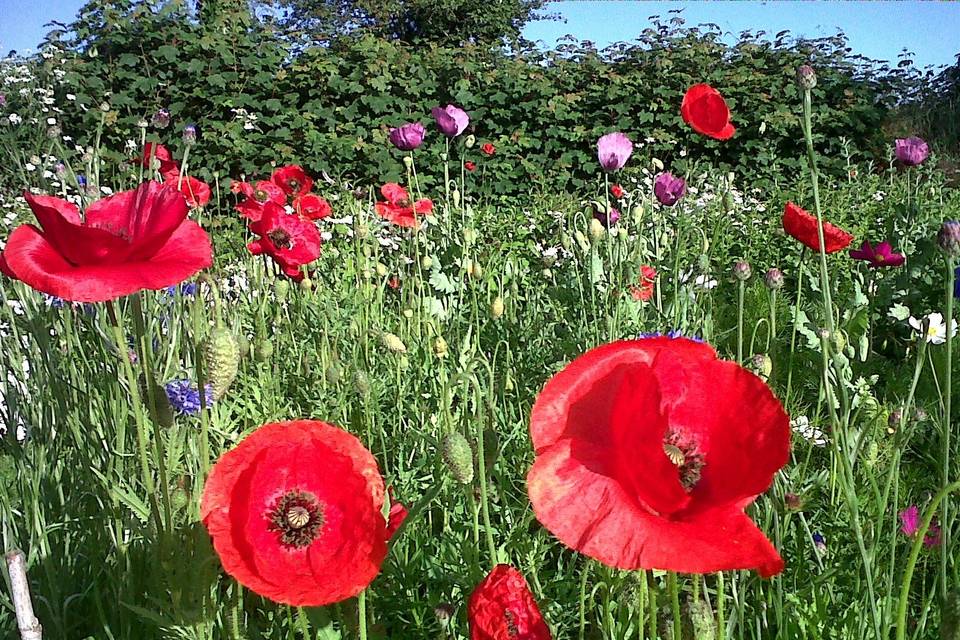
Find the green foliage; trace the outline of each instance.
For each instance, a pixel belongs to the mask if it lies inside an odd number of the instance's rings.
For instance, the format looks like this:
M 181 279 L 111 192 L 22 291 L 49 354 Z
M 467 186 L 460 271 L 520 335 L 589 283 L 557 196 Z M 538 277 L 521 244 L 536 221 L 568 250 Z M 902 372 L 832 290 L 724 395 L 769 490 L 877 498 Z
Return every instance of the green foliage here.
M 695 161 L 735 172 L 746 182 L 763 186 L 793 181 L 801 169 L 802 148 L 794 73 L 798 65 L 809 60 L 817 69 L 815 143 L 825 157 L 823 171 L 844 176 L 848 157 L 885 163 L 890 145 L 882 130 L 885 115 L 903 89 L 903 78 L 883 76 L 871 62 L 848 54 L 843 35 L 815 40 L 792 40 L 785 32 L 770 40 L 761 33 L 743 32 L 732 46 L 724 43 L 716 26 L 685 27 L 680 19 L 654 20 L 634 44 L 621 43 L 599 52 L 589 43 L 568 42 L 548 53 L 529 48 L 512 52 L 481 46 L 412 45 L 363 35 L 299 51 L 234 3 L 221 3 L 214 16 L 198 22 L 181 0 L 156 4 L 126 0 L 94 0 L 83 9 L 66 45 L 62 93 L 73 93 L 88 110 L 63 113 L 63 129 L 83 144 L 90 144 L 102 116 L 91 107 L 106 99 L 118 117 L 106 145 L 122 149 L 124 139 L 139 138 L 135 123 L 161 107 L 169 108 L 176 126 L 196 122 L 202 135 L 193 166 L 219 167 L 220 176 L 262 173 L 273 163 L 300 162 L 316 175 L 323 171 L 357 185 L 372 186 L 400 178 L 399 154 L 387 141 L 388 128 L 413 119 L 428 124 L 427 143 L 417 151 L 418 162 L 435 162 L 444 149 L 428 111 L 437 104 L 456 103 L 472 114 L 471 133 L 497 147 L 493 158 L 455 144 L 453 155 L 476 162 L 489 196 L 514 196 L 534 191 L 580 192 L 596 183 L 595 140 L 605 132 L 622 129 L 635 140 L 640 159 L 658 158 L 676 171 L 690 171 Z M 709 81 L 727 96 L 738 133 L 724 145 L 694 133 L 680 120 L 679 103 L 687 86 Z M 439 186 L 428 179 L 424 187 L 434 194 Z

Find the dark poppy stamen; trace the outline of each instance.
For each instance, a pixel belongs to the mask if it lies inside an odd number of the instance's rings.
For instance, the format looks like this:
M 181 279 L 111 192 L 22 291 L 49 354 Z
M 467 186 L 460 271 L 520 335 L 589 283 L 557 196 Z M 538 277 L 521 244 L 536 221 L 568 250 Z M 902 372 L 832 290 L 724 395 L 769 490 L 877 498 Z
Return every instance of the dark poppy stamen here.
M 514 613 L 509 609 L 504 609 L 504 617 L 507 625 L 508 637 L 511 639 L 519 638 L 519 630 L 516 623 Z
M 261 203 L 265 203 L 269 199 L 269 195 L 267 191 L 262 189 L 260 189 L 255 191 L 254 196 L 257 201 Z
M 281 544 L 299 549 L 309 546 L 319 535 L 324 522 L 322 505 L 312 493 L 296 490 L 287 493 L 281 497 L 267 515 L 269 530 L 279 532 Z
M 683 439 L 678 433 L 670 431 L 665 438 L 663 446 L 664 452 L 673 464 L 677 467 L 681 484 L 687 492 L 691 492 L 701 478 L 701 473 L 705 463 L 703 455 L 699 453 L 693 444 Z
M 288 249 L 292 248 L 293 244 L 291 236 L 283 229 L 274 229 L 267 234 L 267 236 L 276 247 L 283 249 Z

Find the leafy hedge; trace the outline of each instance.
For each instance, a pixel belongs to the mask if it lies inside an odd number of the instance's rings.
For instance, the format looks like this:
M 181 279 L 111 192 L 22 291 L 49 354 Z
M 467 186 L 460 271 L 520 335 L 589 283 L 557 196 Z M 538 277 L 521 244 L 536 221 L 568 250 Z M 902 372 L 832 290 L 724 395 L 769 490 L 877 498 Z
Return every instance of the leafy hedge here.
M 370 37 L 345 39 L 297 52 L 267 26 L 237 8 L 197 21 L 182 2 L 148 3 L 125 0 L 95 0 L 84 7 L 75 23 L 49 37 L 67 50 L 66 61 L 37 59 L 39 63 L 67 71 L 57 91 L 74 94 L 88 110 L 65 110 L 63 129 L 82 143 L 94 139 L 102 114 L 94 107 L 106 100 L 118 119 L 102 133 L 109 147 L 121 151 L 124 140 L 139 138 L 136 122 L 163 106 L 171 111 L 175 126 L 196 122 L 202 136 L 192 163 L 202 175 L 217 169 L 221 176 L 262 173 L 273 163 L 295 162 L 357 184 L 370 185 L 397 178 L 404 167 L 387 141 L 388 127 L 416 118 L 429 125 L 427 143 L 418 152 L 418 165 L 438 162 L 443 137 L 432 125 L 429 107 L 452 101 L 469 111 L 477 143 L 493 142 L 498 152 L 489 159 L 475 148 L 466 152 L 485 174 L 484 187 L 494 195 L 517 195 L 535 189 L 575 192 L 595 181 L 595 139 L 610 130 L 623 130 L 643 146 L 638 153 L 685 171 L 693 161 L 737 172 L 744 181 L 764 185 L 792 179 L 800 169 L 802 153 L 795 69 L 809 60 L 818 69 L 815 130 L 827 171 L 845 172 L 844 152 L 885 163 L 889 150 L 881 125 L 903 89 L 904 77 L 892 76 L 871 61 L 850 55 L 843 35 L 811 41 L 744 31 L 733 45 L 725 44 L 717 26 L 686 27 L 680 18 L 654 19 L 633 44 L 622 43 L 600 51 L 587 42 L 570 41 L 547 53 L 531 48 L 509 52 L 473 47 L 413 46 Z M 738 131 L 732 141 L 722 144 L 694 134 L 680 120 L 679 103 L 686 86 L 705 81 L 720 89 L 728 99 Z

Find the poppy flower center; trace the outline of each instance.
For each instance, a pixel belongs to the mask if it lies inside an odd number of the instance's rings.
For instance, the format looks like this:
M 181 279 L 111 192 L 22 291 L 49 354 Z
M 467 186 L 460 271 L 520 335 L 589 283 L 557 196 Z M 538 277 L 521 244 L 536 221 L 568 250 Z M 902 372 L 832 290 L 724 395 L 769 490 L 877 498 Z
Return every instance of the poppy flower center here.
M 294 490 L 284 494 L 267 514 L 269 530 L 279 532 L 280 544 L 299 549 L 309 546 L 318 536 L 324 523 L 323 510 L 322 505 L 312 493 L 298 490 Z
M 409 199 L 405 198 L 400 198 L 402 199 L 397 200 L 395 204 L 400 207 L 410 207 L 412 203 Z
M 293 244 L 291 236 L 284 230 L 279 228 L 270 231 L 267 236 L 276 247 L 283 249 L 288 249 L 292 248 Z
M 287 181 L 288 187 L 290 190 L 295 192 L 299 189 L 300 185 L 299 181 L 295 179 L 290 179 Z
M 254 196 L 257 201 L 261 203 L 265 203 L 269 198 L 269 193 L 265 190 L 259 189 L 255 191 Z
M 692 443 L 683 438 L 676 431 L 669 431 L 664 439 L 663 448 L 664 452 L 673 464 L 677 467 L 681 484 L 687 492 L 691 492 L 701 478 L 701 473 L 705 463 L 704 457 Z

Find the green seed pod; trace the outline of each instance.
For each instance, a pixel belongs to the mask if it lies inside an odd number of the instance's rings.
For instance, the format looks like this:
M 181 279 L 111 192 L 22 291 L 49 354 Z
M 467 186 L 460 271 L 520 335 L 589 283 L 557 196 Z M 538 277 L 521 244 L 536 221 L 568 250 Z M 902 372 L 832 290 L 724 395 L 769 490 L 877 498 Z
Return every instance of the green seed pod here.
M 716 636 L 716 624 L 714 614 L 709 605 L 702 600 L 698 600 L 690 605 L 689 611 L 691 622 L 694 640 L 715 640 Z
M 956 591 L 952 591 L 946 595 L 942 606 L 940 636 L 941 640 L 960 640 L 960 592 Z
M 220 400 L 234 380 L 237 374 L 240 356 L 240 348 L 237 341 L 229 329 L 221 326 L 214 329 L 207 338 L 203 346 L 203 351 L 206 383 L 211 385 L 214 400 Z
M 300 281 L 299 286 L 303 291 L 308 292 L 313 289 L 313 283 L 311 279 L 305 277 Z
M 473 452 L 467 439 L 458 431 L 453 431 L 445 435 L 441 443 L 441 454 L 444 461 L 452 475 L 457 481 L 463 484 L 469 484 L 474 479 Z
M 421 267 L 428 270 L 432 268 L 433 262 L 432 258 L 429 256 L 424 256 L 421 260 Z
M 274 288 L 276 299 L 281 302 L 285 300 L 289 291 L 290 285 L 289 280 L 284 279 L 280 279 L 275 282 Z
M 413 318 L 414 313 L 412 309 L 408 308 L 407 308 L 403 310 L 403 314 L 404 318 L 409 319 Z
M 237 339 L 238 347 L 238 351 L 241 358 L 245 358 L 249 356 L 250 352 L 250 343 L 245 335 L 241 334 Z
M 354 385 L 357 392 L 361 395 L 367 395 L 371 392 L 371 387 L 368 375 L 362 370 L 355 371 L 354 380 Z

